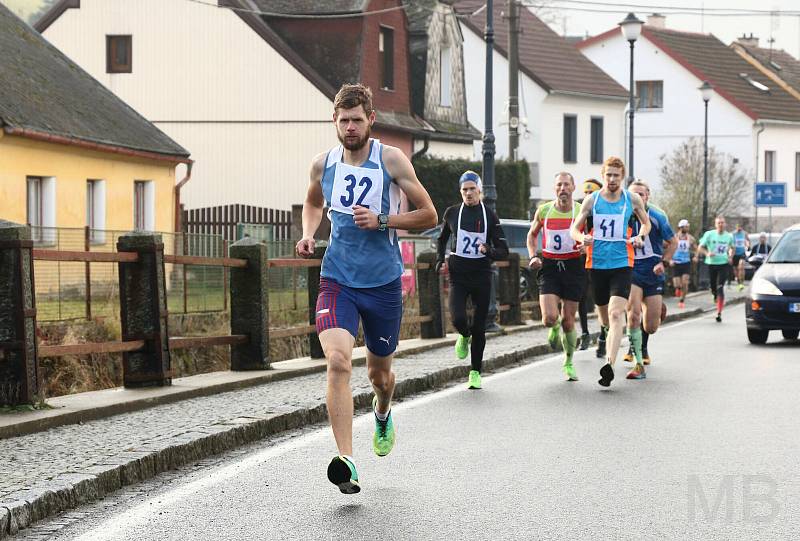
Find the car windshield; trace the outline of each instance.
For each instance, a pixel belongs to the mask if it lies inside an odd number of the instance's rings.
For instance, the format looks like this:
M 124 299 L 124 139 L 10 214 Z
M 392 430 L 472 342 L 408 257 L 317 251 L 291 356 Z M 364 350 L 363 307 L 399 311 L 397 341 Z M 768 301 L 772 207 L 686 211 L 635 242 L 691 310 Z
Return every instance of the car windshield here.
M 775 247 L 768 260 L 769 263 L 800 263 L 800 230 L 793 230 L 785 233 Z

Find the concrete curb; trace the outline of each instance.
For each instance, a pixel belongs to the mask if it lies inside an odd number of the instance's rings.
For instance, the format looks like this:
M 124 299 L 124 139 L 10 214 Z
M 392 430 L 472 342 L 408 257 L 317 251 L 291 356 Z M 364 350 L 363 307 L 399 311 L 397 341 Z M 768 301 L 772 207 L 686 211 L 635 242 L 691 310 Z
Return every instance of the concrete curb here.
M 201 432 L 188 433 L 166 441 L 153 441 L 138 449 L 121 452 L 100 464 L 79 472 L 62 474 L 46 482 L 40 482 L 29 488 L 6 495 L 0 503 L 0 539 L 15 534 L 36 522 L 76 507 L 102 498 L 125 486 L 135 484 L 154 477 L 160 473 L 290 430 L 326 421 L 327 413 L 324 404 L 311 408 L 303 408 L 258 419 L 250 418 L 233 419 Z M 467 377 L 470 367 L 466 364 L 440 370 L 425 376 L 398 381 L 394 396 L 399 399 L 442 387 L 449 383 Z M 547 344 L 540 344 L 483 361 L 487 372 L 519 363 L 528 358 L 553 353 Z M 689 311 L 668 315 L 665 323 L 688 319 L 710 311 L 697 308 Z M 354 405 L 358 410 L 371 406 L 372 392 L 354 394 Z M 731 304 L 744 300 L 735 299 Z

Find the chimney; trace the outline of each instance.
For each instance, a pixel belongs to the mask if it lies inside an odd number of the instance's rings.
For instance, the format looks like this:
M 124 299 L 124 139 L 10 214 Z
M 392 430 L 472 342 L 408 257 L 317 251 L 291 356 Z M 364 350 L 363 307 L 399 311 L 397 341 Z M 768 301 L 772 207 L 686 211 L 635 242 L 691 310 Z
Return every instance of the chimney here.
M 750 35 L 748 36 L 744 34 L 736 40 L 738 43 L 746 47 L 759 47 L 759 38 L 750 33 Z
M 666 16 L 658 13 L 653 13 L 648 16 L 646 24 L 652 27 L 663 29 L 665 28 L 665 24 Z

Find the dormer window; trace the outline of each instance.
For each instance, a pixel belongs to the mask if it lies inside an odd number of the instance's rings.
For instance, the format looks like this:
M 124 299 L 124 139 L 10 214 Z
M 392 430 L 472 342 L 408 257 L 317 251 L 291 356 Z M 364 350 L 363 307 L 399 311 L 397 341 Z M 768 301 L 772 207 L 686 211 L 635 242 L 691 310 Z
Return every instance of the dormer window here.
M 440 105 L 444 107 L 451 107 L 452 78 L 452 50 L 450 46 L 446 45 L 441 48 L 440 53 Z
M 739 76 L 748 82 L 752 86 L 761 92 L 765 92 L 765 93 L 770 91 L 769 87 L 755 80 L 746 73 L 740 73 Z

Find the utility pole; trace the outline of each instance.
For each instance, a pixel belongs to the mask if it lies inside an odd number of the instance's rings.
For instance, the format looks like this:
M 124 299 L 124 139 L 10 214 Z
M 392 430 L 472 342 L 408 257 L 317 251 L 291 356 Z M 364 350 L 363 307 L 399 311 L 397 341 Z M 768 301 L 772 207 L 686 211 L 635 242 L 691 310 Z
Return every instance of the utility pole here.
M 508 111 L 509 143 L 509 158 L 512 160 L 518 160 L 519 134 L 519 59 L 518 36 L 520 31 L 519 10 L 518 0 L 508 0 L 509 10 L 508 20 L 509 28 L 508 42 L 509 60 L 509 88 Z
M 483 159 L 482 164 L 482 173 L 483 189 L 486 206 L 495 211 L 495 206 L 497 195 L 494 177 L 495 143 L 495 137 L 493 131 L 493 120 L 492 116 L 493 108 L 493 57 L 494 41 L 493 18 L 493 0 L 487 0 L 486 9 L 486 24 L 485 31 L 486 53 L 485 80 L 485 127 L 482 150 Z

